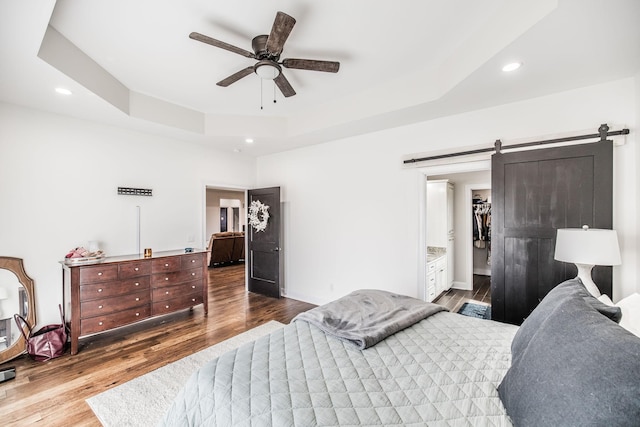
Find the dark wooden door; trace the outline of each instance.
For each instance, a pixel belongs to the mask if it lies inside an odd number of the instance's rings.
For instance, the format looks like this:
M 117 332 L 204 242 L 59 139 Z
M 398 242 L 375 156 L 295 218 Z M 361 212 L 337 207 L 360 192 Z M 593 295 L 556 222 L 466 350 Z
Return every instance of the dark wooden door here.
M 277 298 L 281 297 L 282 257 L 280 243 L 280 187 L 249 190 L 248 195 L 249 210 L 253 202 L 268 206 L 268 221 L 264 230 L 258 231 L 252 226 L 248 224 L 248 267 L 249 271 L 248 286 L 249 291 Z M 263 220 L 263 215 L 259 214 L 258 219 Z
M 220 210 L 220 231 L 222 232 L 226 232 L 227 230 L 227 210 L 229 210 L 225 207 L 221 207 Z
M 577 276 L 576 265 L 554 261 L 556 228 L 578 228 L 585 224 L 593 228 L 612 228 L 612 142 L 604 142 L 507 153 L 496 153 L 492 158 L 492 220 L 491 243 L 492 276 L 491 281 L 492 319 L 514 324 L 521 324 L 544 296 L 555 286 L 565 280 Z M 611 267 L 594 267 L 593 277 L 601 292 L 611 296 Z

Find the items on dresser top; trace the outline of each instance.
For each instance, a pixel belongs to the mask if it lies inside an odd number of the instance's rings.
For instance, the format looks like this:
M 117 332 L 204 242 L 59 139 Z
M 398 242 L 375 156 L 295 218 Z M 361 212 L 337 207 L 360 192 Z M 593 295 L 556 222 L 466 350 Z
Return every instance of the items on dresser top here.
M 139 255 L 108 257 L 96 264 L 70 265 L 63 262 L 63 299 L 66 321 L 70 322 L 71 354 L 76 354 L 78 350 L 78 338 L 85 336 L 95 334 L 146 319 L 170 313 L 202 304 L 206 316 L 208 309 L 208 283 L 206 259 L 207 255 L 206 251 L 196 250 L 189 253 L 180 250 L 176 251 L 154 252 L 150 258 Z

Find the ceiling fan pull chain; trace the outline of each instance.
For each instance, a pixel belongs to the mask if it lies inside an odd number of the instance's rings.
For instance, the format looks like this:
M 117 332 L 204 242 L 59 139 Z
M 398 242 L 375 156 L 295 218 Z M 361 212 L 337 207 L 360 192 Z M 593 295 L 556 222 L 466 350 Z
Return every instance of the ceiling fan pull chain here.
M 276 101 L 276 85 L 274 80 L 273 87 L 273 102 L 275 105 Z
M 260 107 L 262 111 L 263 109 L 263 79 L 260 79 Z

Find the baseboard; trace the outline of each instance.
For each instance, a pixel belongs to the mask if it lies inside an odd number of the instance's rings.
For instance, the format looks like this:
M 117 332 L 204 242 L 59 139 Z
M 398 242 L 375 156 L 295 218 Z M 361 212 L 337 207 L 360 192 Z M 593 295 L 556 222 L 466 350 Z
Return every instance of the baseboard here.
M 461 290 L 473 290 L 473 286 L 465 282 L 460 282 L 454 281 L 452 284 L 452 289 Z

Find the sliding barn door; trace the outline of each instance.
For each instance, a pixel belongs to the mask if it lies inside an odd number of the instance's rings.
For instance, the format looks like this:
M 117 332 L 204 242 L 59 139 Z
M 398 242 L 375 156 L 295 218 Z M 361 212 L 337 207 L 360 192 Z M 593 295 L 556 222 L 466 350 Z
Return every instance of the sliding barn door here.
M 595 143 L 515 152 L 505 154 L 497 153 L 492 157 L 492 275 L 491 283 L 492 319 L 514 324 L 521 324 L 547 293 L 558 284 L 578 274 L 575 265 L 554 261 L 556 228 L 578 228 L 585 224 L 592 228 L 612 228 L 612 141 Z M 611 296 L 611 267 L 596 267 L 593 271 L 593 277 L 601 292 Z
M 249 224 L 248 229 L 248 286 L 249 291 L 273 297 L 280 298 L 282 262 L 282 255 L 280 251 L 280 187 L 248 190 L 248 197 L 249 209 L 254 201 L 261 206 L 267 206 L 268 219 L 264 230 L 257 230 Z M 265 217 L 261 212 L 257 218 L 261 220 Z

